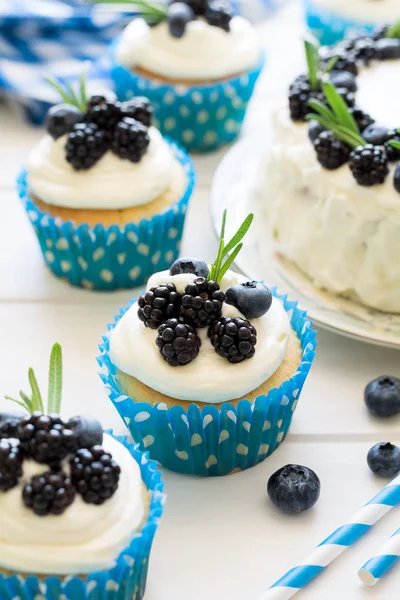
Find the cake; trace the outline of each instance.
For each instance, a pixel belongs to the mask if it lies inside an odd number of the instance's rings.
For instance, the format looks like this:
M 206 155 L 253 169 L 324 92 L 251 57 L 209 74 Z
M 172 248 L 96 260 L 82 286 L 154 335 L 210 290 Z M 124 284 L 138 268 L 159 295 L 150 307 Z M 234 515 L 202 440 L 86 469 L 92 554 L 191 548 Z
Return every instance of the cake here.
M 34 372 L 30 372 L 32 396 L 21 392 L 16 402 L 26 408 L 27 413 L 6 411 L 0 413 L 0 512 L 2 525 L 0 535 L 0 586 L 2 597 L 37 598 L 43 594 L 50 600 L 81 598 L 87 600 L 95 593 L 106 597 L 111 587 L 117 600 L 140 600 L 144 594 L 149 553 L 163 504 L 162 483 L 154 465 L 125 437 L 104 432 L 96 418 L 76 416 L 68 419 L 59 417 L 61 398 L 61 347 L 54 344 L 50 365 L 48 406 L 45 412 Z
M 104 95 L 98 95 L 87 98 L 83 81 L 81 98 L 56 84 L 65 102 L 50 109 L 46 123 L 47 134 L 32 150 L 18 181 L 19 192 L 38 238 L 46 263 L 54 273 L 73 284 L 91 289 L 114 289 L 141 284 L 161 264 L 177 255 L 185 218 L 187 204 L 193 189 L 194 177 L 191 161 L 184 152 L 164 138 L 152 124 L 153 109 L 147 98 L 133 97 L 129 102 L 121 103 Z
M 377 28 L 385 25 L 393 20 L 399 13 L 399 8 L 397 0 L 304 0 L 307 22 L 308 26 L 314 35 L 324 44 L 332 44 L 344 38 L 347 33 L 371 33 Z
M 400 313 L 400 248 L 397 242 L 400 234 L 400 160 L 398 127 L 399 123 L 396 88 L 400 67 L 400 40 L 381 32 L 378 40 L 371 36 L 354 37 L 334 47 L 318 49 L 310 44 L 306 45 L 310 71 L 296 78 L 289 90 L 289 106 L 278 110 L 274 119 L 274 140 L 262 164 L 260 179 L 261 210 L 274 239 L 277 252 L 293 263 L 319 288 L 354 300 L 370 308 L 391 313 Z M 333 67 L 329 74 L 320 75 L 327 66 Z
M 113 74 L 118 96 L 121 100 L 127 100 L 133 95 L 146 94 L 154 105 L 156 119 L 162 133 L 170 136 L 190 150 L 208 151 L 230 142 L 238 136 L 251 95 L 263 64 L 261 48 L 256 32 L 248 21 L 235 13 L 229 1 L 211 0 L 186 0 L 182 2 L 172 1 L 169 6 L 151 13 L 152 2 L 144 2 L 149 7 L 145 16 L 134 18 L 112 48 Z M 153 13 L 153 22 L 148 20 Z
M 129 428 L 135 440 L 140 441 L 160 463 L 170 469 L 202 475 L 226 474 L 237 468 L 247 468 L 266 458 L 284 438 L 290 425 L 291 418 L 314 355 L 315 343 L 310 323 L 294 304 L 261 283 L 241 277 L 229 268 L 232 257 L 221 261 L 227 247 L 235 257 L 240 249 L 238 238 L 233 238 L 236 243 L 224 246 L 223 235 L 218 258 L 211 266 L 199 259 L 187 258 L 178 259 L 169 270 L 157 273 L 150 278 L 145 292 L 119 315 L 105 341 L 99 361 L 102 367 L 101 375 L 112 400 Z

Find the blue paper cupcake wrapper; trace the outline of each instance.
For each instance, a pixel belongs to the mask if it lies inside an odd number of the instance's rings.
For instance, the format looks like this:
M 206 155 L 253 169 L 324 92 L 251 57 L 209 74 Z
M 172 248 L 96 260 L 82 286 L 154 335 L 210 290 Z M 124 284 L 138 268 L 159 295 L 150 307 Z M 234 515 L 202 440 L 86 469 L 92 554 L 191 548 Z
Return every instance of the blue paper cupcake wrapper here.
M 341 16 L 333 12 L 315 4 L 313 0 L 304 0 L 305 4 L 307 23 L 309 28 L 318 40 L 324 45 L 333 45 L 342 39 L 348 34 L 352 32 L 372 32 L 379 24 L 367 23 L 361 20 L 352 20 Z
M 282 302 L 289 316 L 292 327 L 300 339 L 302 351 L 302 360 L 295 374 L 278 388 L 272 390 L 266 395 L 260 396 L 252 403 L 247 400 L 240 401 L 236 407 L 229 403 L 224 403 L 220 409 L 213 405 L 208 405 L 201 410 L 196 404 L 190 404 L 187 411 L 180 406 L 169 408 L 164 402 L 154 406 L 121 394 L 116 377 L 116 368 L 109 357 L 109 334 L 103 337 L 103 342 L 100 346 L 101 354 L 97 359 L 101 368 L 99 373 L 111 400 L 136 441 L 150 452 L 150 456 L 168 469 L 179 472 L 204 476 L 225 475 L 236 469 L 247 469 L 262 461 L 274 451 L 286 436 L 304 383 L 315 356 L 316 334 L 305 312 L 298 309 L 297 303 L 289 300 L 274 289 L 272 294 Z M 112 330 L 128 308 L 122 309 L 108 329 Z
M 247 107 L 264 64 L 264 57 L 253 70 L 223 81 L 201 85 L 173 84 L 146 77 L 117 64 L 113 56 L 115 47 L 115 43 L 112 48 L 112 75 L 119 100 L 128 100 L 135 96 L 146 96 L 152 102 L 155 114 L 155 123 L 164 135 L 168 135 L 190 151 L 207 152 L 234 141 L 239 135 Z
M 74 285 L 89 289 L 104 290 L 111 290 L 136 287 L 143 284 L 151 274 L 168 268 L 174 260 L 178 257 L 188 203 L 193 191 L 195 182 L 194 166 L 189 156 L 173 142 L 168 140 L 172 151 L 183 167 L 187 176 L 187 186 L 182 197 L 162 214 L 155 215 L 148 219 L 142 219 L 138 224 L 130 223 L 122 227 L 114 225 L 107 228 L 100 224 L 92 227 L 86 224 L 77 225 L 72 222 L 53 217 L 38 208 L 30 197 L 27 187 L 27 172 L 23 168 L 17 180 L 18 192 L 37 236 L 46 264 L 54 274 Z
M 45 578 L 21 573 L 5 574 L 0 572 L 0 600 L 141 600 L 145 590 L 149 557 L 154 536 L 162 514 L 165 497 L 160 473 L 155 462 L 149 460 L 148 453 L 141 452 L 138 445 L 131 444 L 127 436 L 112 436 L 126 447 L 140 466 L 142 479 L 151 496 L 149 511 L 146 522 L 139 533 L 134 536 L 130 544 L 119 556 L 114 567 L 108 571 L 97 572 L 86 576 L 52 576 Z

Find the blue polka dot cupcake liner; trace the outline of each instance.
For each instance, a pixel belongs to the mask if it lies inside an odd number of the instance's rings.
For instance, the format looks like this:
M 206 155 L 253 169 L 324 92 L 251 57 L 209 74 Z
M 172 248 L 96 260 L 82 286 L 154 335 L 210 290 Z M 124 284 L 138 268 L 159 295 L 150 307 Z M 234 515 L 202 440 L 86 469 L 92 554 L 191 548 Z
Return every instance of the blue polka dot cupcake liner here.
M 156 462 L 149 460 L 148 454 L 140 451 L 139 446 L 130 442 L 126 436 L 112 436 L 126 447 L 140 466 L 142 479 L 150 494 L 150 506 L 146 521 L 140 531 L 135 535 L 130 543 L 117 558 L 114 567 L 107 571 L 95 572 L 88 575 L 74 576 L 52 576 L 46 577 L 23 573 L 0 572 L 0 600 L 137 600 L 142 600 L 145 591 L 149 558 L 153 540 L 162 514 L 165 497 L 163 493 L 163 483 Z
M 165 270 L 178 257 L 188 203 L 195 185 L 195 175 L 193 163 L 187 153 L 173 142 L 169 141 L 172 150 L 184 169 L 187 176 L 187 186 L 181 198 L 162 214 L 157 214 L 148 219 L 143 219 L 138 223 L 130 223 L 122 227 L 114 225 L 107 228 L 100 224 L 92 227 L 86 224 L 76 225 L 71 221 L 64 221 L 41 210 L 30 197 L 27 182 L 27 173 L 25 169 L 21 171 L 17 180 L 17 189 L 38 239 L 45 262 L 54 274 L 73 285 L 92 290 L 108 291 L 142 285 L 153 272 Z
M 151 457 L 170 470 L 182 473 L 203 476 L 222 476 L 237 470 L 243 470 L 254 466 L 271 455 L 287 435 L 299 397 L 315 356 L 316 334 L 305 312 L 298 308 L 297 304 L 273 289 L 273 295 L 281 301 L 290 319 L 292 327 L 299 338 L 302 350 L 301 362 L 295 374 L 278 388 L 271 390 L 268 394 L 257 397 L 255 401 L 241 400 L 236 407 L 227 402 L 220 407 L 208 405 L 201 410 L 197 404 L 190 404 L 187 410 L 180 406 L 169 407 L 164 403 L 153 404 L 140 402 L 140 398 L 132 399 L 121 392 L 117 379 L 117 370 L 109 356 L 109 334 L 104 336 L 98 359 L 100 370 L 99 374 L 104 384 L 108 395 L 135 440 L 140 444 L 141 448 L 149 451 Z M 128 309 L 122 309 L 108 329 L 112 330 Z
M 336 13 L 319 6 L 315 4 L 313 0 L 304 0 L 305 4 L 306 17 L 308 27 L 317 39 L 324 45 L 332 45 L 343 39 L 348 34 L 353 32 L 364 33 L 362 32 L 371 33 L 377 26 L 377 24 L 367 23 L 361 20 L 352 20 L 341 16 Z
M 172 138 L 190 151 L 209 152 L 234 141 L 239 135 L 249 102 L 264 64 L 264 57 L 255 68 L 243 74 L 223 81 L 201 85 L 173 84 L 147 77 L 129 70 L 113 61 L 112 74 L 118 98 L 125 101 L 139 95 L 148 97 L 154 108 L 155 124 L 163 134 Z

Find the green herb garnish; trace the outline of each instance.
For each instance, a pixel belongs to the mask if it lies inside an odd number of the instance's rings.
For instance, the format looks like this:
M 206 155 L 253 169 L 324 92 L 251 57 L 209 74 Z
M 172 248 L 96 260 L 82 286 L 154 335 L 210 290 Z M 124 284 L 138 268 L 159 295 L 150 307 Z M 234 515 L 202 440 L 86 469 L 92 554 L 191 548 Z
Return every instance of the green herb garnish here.
M 349 146 L 353 148 L 366 145 L 365 141 L 362 137 L 358 126 L 347 105 L 332 83 L 328 82 L 322 82 L 322 88 L 329 107 L 317 99 L 310 99 L 308 103 L 310 107 L 316 113 L 309 113 L 306 117 L 307 120 L 316 120 L 324 127 L 332 132 L 335 137 Z
M 230 241 L 225 246 L 225 230 L 226 226 L 227 210 L 225 210 L 223 214 L 218 251 L 217 256 L 211 267 L 208 279 L 213 281 L 220 282 L 223 277 L 231 266 L 241 250 L 243 246 L 241 242 L 251 226 L 254 216 L 252 213 L 248 215 Z M 228 257 L 224 263 L 223 260 L 230 252 L 232 252 Z
M 338 57 L 336 56 L 331 58 L 323 70 L 321 66 L 321 58 L 319 52 L 319 46 L 307 40 L 304 41 L 306 58 L 308 70 L 308 77 L 311 88 L 314 91 L 318 91 L 323 76 L 331 71 L 336 64 Z
M 168 12 L 168 6 L 162 2 L 150 0 L 89 0 L 92 4 L 98 4 L 121 5 L 125 4 L 130 6 L 129 12 L 132 11 L 141 16 L 151 23 L 158 23 L 166 19 Z
M 53 87 L 59 94 L 64 102 L 64 103 L 72 105 L 78 108 L 83 113 L 85 113 L 87 109 L 86 77 L 86 72 L 83 72 L 79 79 L 79 89 L 77 93 L 70 83 L 63 84 L 55 78 L 46 77 L 45 81 Z
M 60 412 L 62 393 L 62 352 L 60 344 L 55 343 L 51 352 L 49 371 L 47 414 L 59 414 Z M 6 395 L 5 398 L 21 406 L 30 413 L 37 411 L 44 413 L 44 407 L 41 392 L 34 372 L 31 367 L 28 372 L 28 376 L 31 389 L 31 396 L 21 391 L 19 393 L 20 398 L 13 398 Z
M 388 28 L 385 38 L 400 38 L 400 20 L 399 20 L 395 22 Z

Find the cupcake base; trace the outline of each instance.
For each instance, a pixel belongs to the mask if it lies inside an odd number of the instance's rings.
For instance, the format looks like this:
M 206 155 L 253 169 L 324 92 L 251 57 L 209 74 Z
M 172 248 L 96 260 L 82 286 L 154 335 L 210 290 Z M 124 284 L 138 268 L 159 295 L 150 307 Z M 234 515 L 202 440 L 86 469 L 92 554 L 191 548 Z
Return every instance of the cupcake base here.
M 117 63 L 114 54 L 119 41 L 117 39 L 111 49 L 112 61 L 112 74 L 118 98 L 123 101 L 128 100 L 135 96 L 146 96 L 152 103 L 155 115 L 155 124 L 163 134 L 171 137 L 190 151 L 203 152 L 212 151 L 235 140 L 239 135 L 249 102 L 264 65 L 264 57 L 260 57 L 260 62 L 247 72 L 216 81 L 203 82 L 189 81 L 170 81 L 141 69 L 131 70 Z
M 252 467 L 267 458 L 279 445 L 287 435 L 298 400 L 315 355 L 316 335 L 305 312 L 298 309 L 296 304 L 272 289 L 273 295 L 282 302 L 301 347 L 301 361 L 293 366 L 292 375 L 268 391 L 252 399 L 239 400 L 235 404 L 226 402 L 221 405 L 201 405 L 190 403 L 185 407 L 176 404 L 170 408 L 166 402 L 153 403 L 153 396 L 146 402 L 139 395 L 131 397 L 121 392 L 117 370 L 110 357 L 109 335 L 104 336 L 98 361 L 101 368 L 99 373 L 110 398 L 135 440 L 150 452 L 150 456 L 172 471 L 203 476 L 218 476 L 228 474 L 237 469 L 243 470 Z M 120 311 L 108 329 L 112 329 L 129 307 Z
M 29 191 L 26 170 L 22 170 L 17 180 L 18 192 L 37 236 L 46 264 L 55 275 L 75 286 L 104 291 L 135 287 L 141 285 L 155 272 L 167 269 L 179 255 L 180 245 L 188 203 L 193 191 L 195 182 L 194 167 L 188 155 L 172 142 L 168 142 L 179 164 L 176 168 L 184 170 L 186 186 L 179 195 L 175 185 L 160 201 L 160 212 L 156 214 L 155 207 L 144 206 L 131 209 L 134 220 L 128 220 L 128 211 L 111 211 L 115 215 L 100 215 L 106 222 L 98 223 L 99 218 L 90 211 L 82 211 L 80 224 L 76 211 L 49 207 L 39 200 L 32 198 Z M 93 211 L 93 213 L 101 213 L 110 211 Z M 61 216 L 63 210 L 67 212 Z
M 267 395 L 272 389 L 280 387 L 283 383 L 291 378 L 297 370 L 301 361 L 301 349 L 300 342 L 296 334 L 292 331 L 285 358 L 279 368 L 272 376 L 256 389 L 252 391 L 242 398 L 231 400 L 228 402 L 236 408 L 241 400 L 247 400 L 253 403 L 257 397 Z M 180 406 L 187 410 L 191 404 L 195 404 L 191 401 L 178 400 L 156 391 L 141 382 L 135 378 L 117 369 L 116 378 L 123 393 L 134 399 L 140 398 L 140 402 L 147 402 L 153 406 L 161 402 L 166 404 L 170 408 L 173 406 Z M 199 402 L 194 403 L 202 409 L 210 404 Z M 220 409 L 224 403 L 216 403 L 212 405 Z

